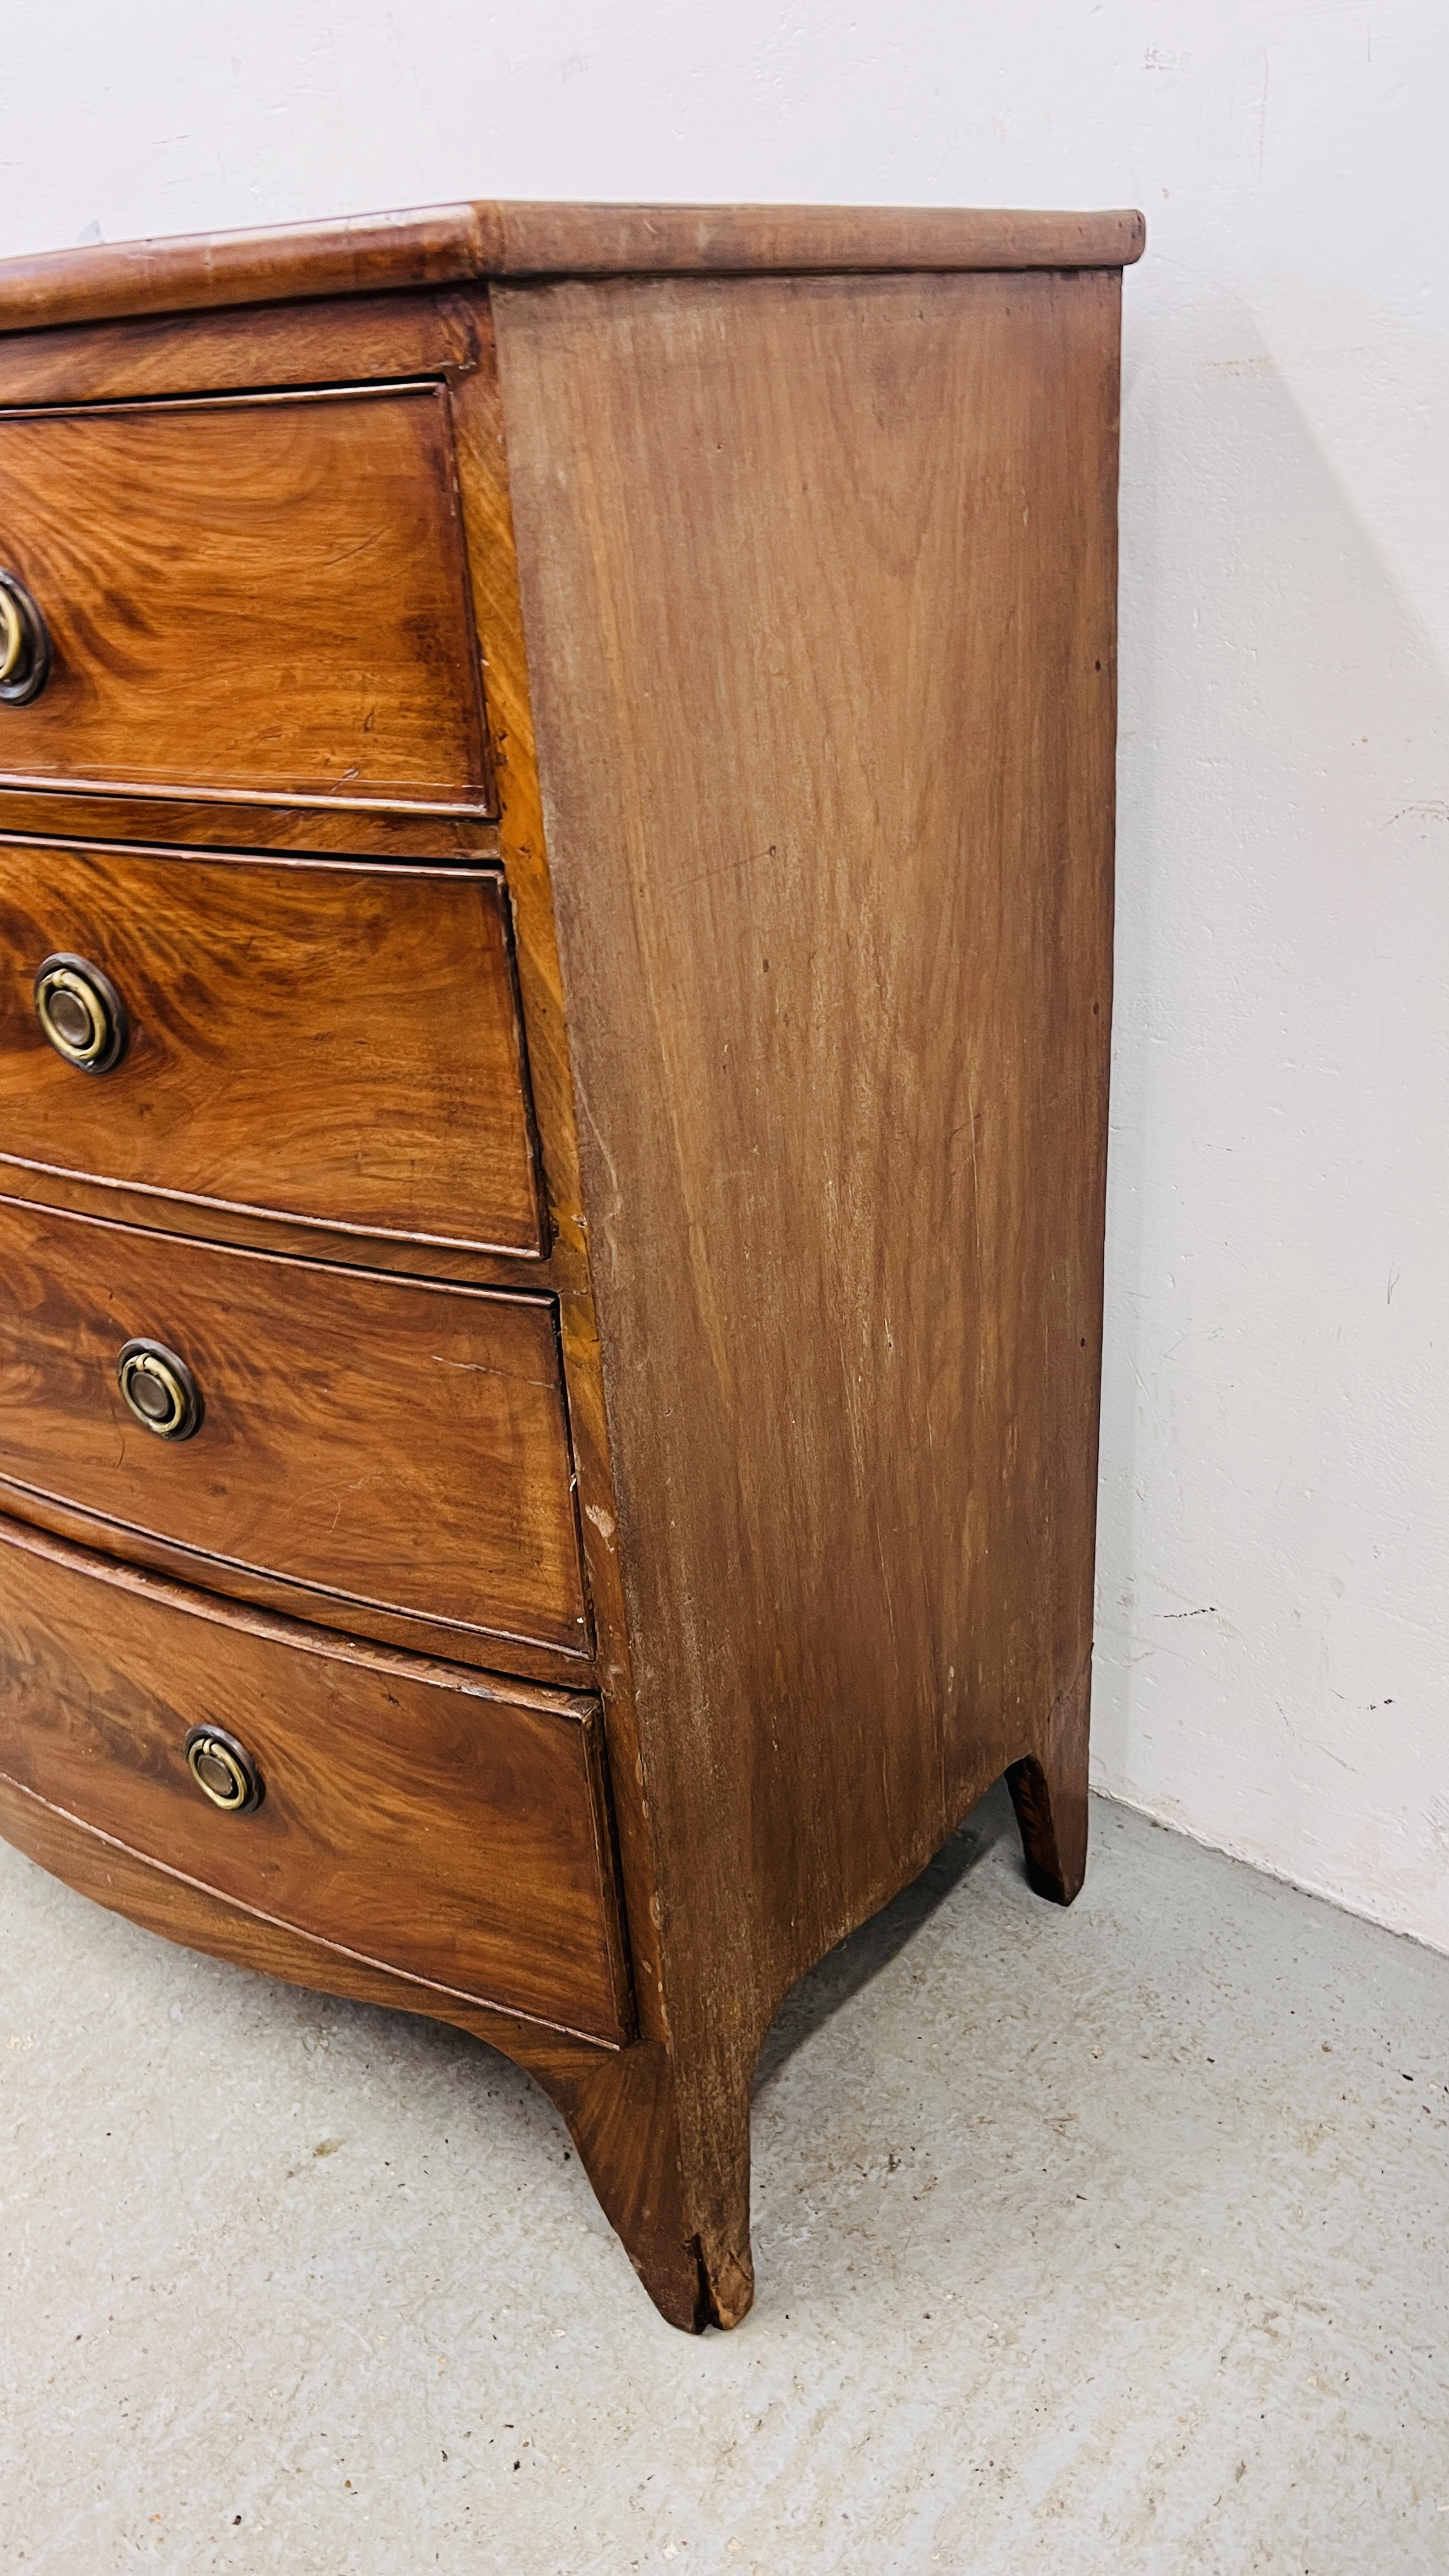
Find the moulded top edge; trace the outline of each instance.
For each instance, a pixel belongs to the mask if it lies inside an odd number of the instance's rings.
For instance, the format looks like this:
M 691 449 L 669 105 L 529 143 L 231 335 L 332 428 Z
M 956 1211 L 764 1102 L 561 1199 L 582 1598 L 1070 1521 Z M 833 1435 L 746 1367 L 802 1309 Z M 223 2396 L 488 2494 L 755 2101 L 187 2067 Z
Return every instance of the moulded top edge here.
M 634 275 L 1121 268 L 1142 256 L 1145 222 L 1137 211 L 1067 212 L 885 207 L 631 205 L 494 201 L 373 214 L 289 227 L 153 239 L 48 252 L 0 262 L 0 332 L 183 311 L 501 279 L 593 278 Z

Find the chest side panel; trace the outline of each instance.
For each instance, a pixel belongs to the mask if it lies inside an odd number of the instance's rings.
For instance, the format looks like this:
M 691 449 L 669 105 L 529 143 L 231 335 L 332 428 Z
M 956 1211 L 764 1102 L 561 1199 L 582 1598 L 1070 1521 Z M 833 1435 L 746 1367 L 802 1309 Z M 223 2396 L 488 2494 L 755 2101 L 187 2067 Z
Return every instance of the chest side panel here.
M 501 291 L 494 295 L 513 484 L 646 1770 L 668 1827 L 664 1916 L 683 2013 L 750 1998 L 765 2015 L 795 1972 L 919 1867 L 1089 1654 L 1110 975 L 1118 280 L 1108 274 L 607 283 Z

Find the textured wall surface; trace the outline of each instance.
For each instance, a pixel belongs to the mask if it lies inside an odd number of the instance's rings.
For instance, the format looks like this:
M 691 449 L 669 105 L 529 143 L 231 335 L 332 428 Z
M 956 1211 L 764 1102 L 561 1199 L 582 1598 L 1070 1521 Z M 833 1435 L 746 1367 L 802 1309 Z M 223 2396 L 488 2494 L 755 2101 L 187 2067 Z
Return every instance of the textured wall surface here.
M 463 195 L 774 198 L 1144 207 L 1150 250 L 1126 284 L 1119 976 L 1098 1664 L 1097 1777 L 1108 1792 L 1373 1916 L 1449 1949 L 1449 1336 L 1439 1321 L 1449 1270 L 1444 1184 L 1449 1118 L 1449 487 L 1441 460 L 1449 371 L 1439 118 L 1449 72 L 1449 21 L 1435 0 L 1316 6 L 1314 0 L 1018 0 L 1010 12 L 980 0 L 513 0 L 383 0 L 12 4 L 3 12 L 7 98 L 0 251 L 337 213 Z

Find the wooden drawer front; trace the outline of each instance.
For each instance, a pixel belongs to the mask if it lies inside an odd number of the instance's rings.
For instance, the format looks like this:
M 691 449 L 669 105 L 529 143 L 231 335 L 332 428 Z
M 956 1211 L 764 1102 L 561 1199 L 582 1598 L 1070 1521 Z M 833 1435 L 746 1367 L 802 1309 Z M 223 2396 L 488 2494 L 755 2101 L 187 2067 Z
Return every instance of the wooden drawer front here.
M 0 1521 L 0 1770 L 28 1790 L 138 1852 L 256 1911 L 379 1963 L 473 1996 L 605 2037 L 621 2036 L 627 2009 L 597 1710 L 591 1700 L 507 1685 L 244 1612 Z M 197 1725 L 221 1727 L 255 1760 L 264 1794 L 251 1813 L 220 1814 L 194 1784 L 185 1762 L 185 1737 Z
M 0 775 L 149 790 L 493 810 L 445 391 L 437 385 L 379 391 L 155 403 L 0 416 L 0 564 L 19 576 L 43 613 L 54 647 L 50 679 L 31 703 L 0 705 Z
M 545 1248 L 503 881 L 495 870 L 358 867 L 335 862 L 206 858 L 0 841 L 0 1158 L 199 1202 L 375 1234 L 538 1254 Z M 33 1003 L 36 969 L 53 953 L 77 955 L 99 969 L 120 995 L 130 1032 L 122 1059 L 101 1077 L 79 1071 L 46 1043 Z
M 580 1655 L 587 1650 L 585 1612 L 553 1303 L 547 1298 L 434 1286 L 208 1246 L 0 1201 L 0 1479 L 202 1556 L 195 1577 L 225 1591 L 228 1565 L 310 1588 L 363 1633 L 397 1634 L 369 1614 L 442 1623 L 461 1653 L 512 1637 Z M 154 1339 L 182 1358 L 199 1386 L 205 1415 L 194 1437 L 168 1441 L 136 1421 L 117 1388 L 117 1355 L 130 1338 Z

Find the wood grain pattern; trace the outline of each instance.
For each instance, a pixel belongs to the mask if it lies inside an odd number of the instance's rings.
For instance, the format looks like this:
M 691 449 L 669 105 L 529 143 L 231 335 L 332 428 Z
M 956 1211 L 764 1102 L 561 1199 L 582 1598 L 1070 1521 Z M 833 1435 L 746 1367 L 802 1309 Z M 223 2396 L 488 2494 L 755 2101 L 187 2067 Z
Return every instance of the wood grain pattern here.
M 510 1637 L 586 1658 L 588 1643 L 553 1303 L 547 1299 L 438 1287 L 191 1243 L 0 1201 L 0 1473 L 22 1518 L 49 1497 L 114 1524 L 113 1540 L 137 1554 L 146 1535 L 195 1553 L 194 1578 L 227 1592 L 232 1568 L 330 1597 L 332 1616 L 365 1635 L 378 1632 L 375 1613 L 429 1624 L 457 1657 L 506 1661 Z M 129 1337 L 150 1337 L 177 1351 L 198 1378 L 207 1412 L 200 1432 L 184 1443 L 161 1440 L 133 1420 L 115 1385 L 116 1354 Z
M 57 840 L 126 841 L 175 847 L 218 846 L 226 850 L 331 854 L 439 863 L 497 861 L 500 847 L 495 822 L 482 816 L 447 817 L 398 811 L 330 810 L 316 805 L 295 807 L 183 798 L 90 794 L 72 787 L 17 788 L 0 780 L 0 834 Z
M 0 707 L 0 779 L 177 795 L 490 811 L 491 792 L 458 517 L 446 388 L 429 385 L 406 391 L 146 404 L 0 416 L 0 561 L 22 578 L 46 616 L 56 653 L 50 680 L 33 703 Z
M 493 201 L 400 211 L 301 226 L 134 242 L 39 254 L 0 263 L 0 330 L 438 285 L 496 278 L 689 272 L 762 273 L 1118 268 L 1139 258 L 1146 238 L 1142 217 L 1134 212 L 1067 213 L 936 208 L 509 203 Z
M 191 1202 L 33 1166 L 4 1174 L 11 1194 L 28 1202 L 149 1232 L 192 1239 L 202 1230 L 208 1239 L 238 1247 L 355 1268 L 478 1287 L 549 1290 L 568 1267 L 554 1258 L 480 1252 L 436 1243 L 421 1246 L 405 1238 L 370 1236 L 366 1241 L 313 1224 L 247 1214 L 218 1206 L 201 1215 Z
M 0 404 L 372 380 L 415 368 L 431 386 L 385 398 L 437 406 L 461 623 L 477 634 L 495 759 L 486 814 L 287 803 L 282 783 L 0 776 L 0 835 L 31 833 L 14 912 L 37 932 L 35 886 L 62 883 L 111 936 L 141 887 L 345 883 L 368 887 L 342 944 L 390 1030 L 430 922 L 475 898 L 470 853 L 502 865 L 509 891 L 550 1230 L 547 1258 L 379 1234 L 312 1244 L 290 1210 L 148 1200 L 117 1176 L 125 1227 L 90 1221 L 103 1185 L 32 1168 L 25 1185 L 74 1203 L 73 1217 L 0 1201 L 0 1472 L 43 1563 L 18 1579 L 19 1655 L 35 1699 L 0 1702 L 23 1747 L 0 1783 L 0 1828 L 103 1901 L 209 1948 L 332 1989 L 458 2021 L 530 2065 L 569 2121 L 581 2158 L 661 2312 L 678 2324 L 735 2323 L 751 2297 L 749 2089 L 760 2037 L 792 1980 L 926 1859 L 1003 1769 L 1011 1782 L 1033 1885 L 1060 1903 L 1079 1885 L 1084 1857 L 1110 922 L 1118 279 L 1141 219 L 825 209 L 478 208 L 0 268 L 0 323 L 45 293 L 45 320 L 0 345 Z M 294 1682 L 269 1684 L 284 1801 L 253 1845 L 300 1896 L 288 1915 L 249 1892 L 201 1883 L 178 1845 L 163 1756 L 200 1663 L 142 1649 L 139 1602 L 193 1632 L 206 1620 L 272 1674 L 321 1663 L 408 1684 L 350 1740 L 338 1774 L 316 1752 L 320 1728 L 298 1722 Z M 496 1942 L 504 1965 L 468 1985 L 437 1972 L 399 1895 L 379 1946 L 332 1791 L 387 1866 L 383 1832 L 413 1788 L 400 1745 L 424 1748 L 408 1831 L 451 1855 L 445 1936 Z M 124 1415 L 109 1372 L 125 1332 L 181 1348 L 209 1405 L 203 1433 L 169 1450 Z M 171 906 L 169 979 L 146 1002 L 169 1043 L 228 991 L 209 897 Z M 460 1764 L 501 1870 L 476 1932 L 440 1781 Z M 458 1220 L 469 1118 L 420 1121 L 369 1221 L 425 1194 L 429 1152 L 452 1152 Z M 260 908 L 271 987 L 304 982 L 307 940 L 327 944 L 320 910 Z M 73 846 L 79 837 L 297 851 L 303 863 Z M 513 1709 L 575 1748 L 545 1792 L 541 1755 L 508 1748 Z M 423 861 L 395 913 L 375 867 L 327 872 L 322 853 Z M 546 1678 L 598 1674 L 599 1701 L 480 1680 L 474 1662 Z M 157 1110 L 174 1190 L 189 1133 L 175 1094 Z M 105 1620 L 60 1604 L 127 1596 L 114 1655 Z M 485 1722 L 438 1715 L 439 1691 L 479 1691 Z M 108 1819 L 81 1820 L 75 1782 L 105 1781 Z M 315 1881 L 348 1920 L 298 1920 Z M 164 1227 L 224 1227 L 239 1248 L 206 1247 Z M 176 300 L 266 307 L 155 319 Z M 429 1664 L 327 1630 L 429 1647 Z M 346 1701 L 303 1684 L 303 1720 Z
M 480 362 L 455 395 L 455 416 L 476 628 L 484 658 L 499 800 L 499 830 L 517 927 L 518 959 L 533 1083 L 550 1192 L 550 1281 L 558 1296 L 583 1547 L 593 1621 L 641 2028 L 648 2038 L 663 2039 L 668 2031 L 656 1905 L 658 1819 L 650 1814 L 634 1712 L 615 1497 L 580 1172 L 571 1058 L 565 1018 L 517 566 L 506 442 L 491 315 L 481 295 L 473 321 Z
M 545 1243 L 504 882 L 497 871 L 359 868 L 335 862 L 192 859 L 109 844 L 96 849 L 0 839 L 0 1163 L 38 1165 L 189 1200 L 201 1207 L 275 1214 L 344 1230 L 540 1255 Z M 47 1044 L 31 1003 L 35 971 L 51 952 L 77 953 L 108 976 L 125 1004 L 131 1035 L 123 1060 L 103 1078 L 78 1073 Z
M 566 285 L 493 297 L 605 1375 L 646 1797 L 656 1825 L 665 1995 L 678 2072 L 685 2176 L 711 2278 L 748 2275 L 748 2075 L 760 2037 L 789 1982 L 916 1871 L 992 1777 L 1041 1748 L 1063 1691 L 1084 1689 L 1090 1638 L 1110 970 L 1118 279 L 1089 275 Z
M 450 381 L 476 364 L 470 303 L 450 294 L 355 295 L 330 303 L 289 304 L 20 331 L 0 331 L 0 408 L 341 384 L 360 384 L 429 376 Z
M 0 1768 L 12 1783 L 185 1879 L 288 1929 L 445 1990 L 454 2000 L 491 2002 L 618 2040 L 627 2034 L 625 1986 L 595 1705 L 373 1652 L 245 1613 L 0 1522 Z M 217 1813 L 192 1783 L 184 1758 L 185 1735 L 195 1723 L 225 1727 L 249 1749 L 265 1782 L 261 1806 L 241 1817 Z

